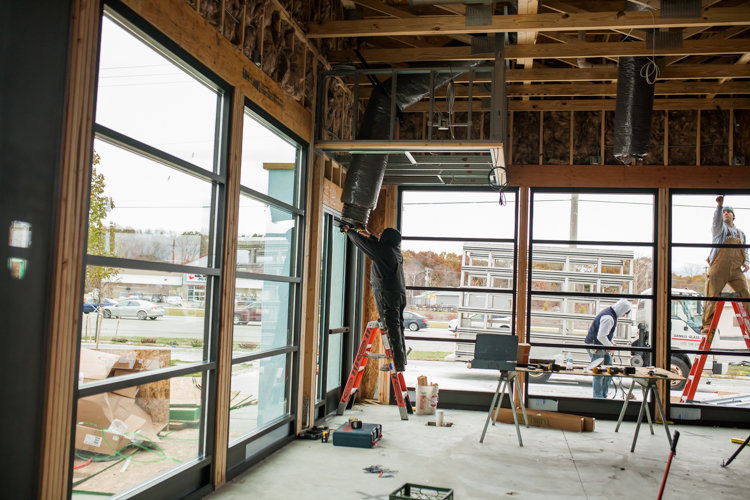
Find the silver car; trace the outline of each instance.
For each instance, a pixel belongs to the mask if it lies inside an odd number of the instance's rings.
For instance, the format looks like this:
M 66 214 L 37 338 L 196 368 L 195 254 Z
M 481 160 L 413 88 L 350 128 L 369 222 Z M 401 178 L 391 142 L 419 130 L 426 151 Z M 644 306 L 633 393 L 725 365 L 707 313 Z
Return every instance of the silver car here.
M 134 300 L 130 299 L 121 302 L 115 305 L 102 308 L 104 318 L 135 317 L 142 320 L 150 319 L 154 320 L 158 317 L 164 317 L 164 308 L 151 302 L 143 300 Z

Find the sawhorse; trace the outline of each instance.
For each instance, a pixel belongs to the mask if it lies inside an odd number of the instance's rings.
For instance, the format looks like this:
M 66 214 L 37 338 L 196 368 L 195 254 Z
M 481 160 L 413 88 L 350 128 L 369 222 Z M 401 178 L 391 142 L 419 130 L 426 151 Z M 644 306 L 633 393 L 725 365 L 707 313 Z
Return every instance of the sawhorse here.
M 490 421 L 492 419 L 492 425 L 495 425 L 498 413 L 502 405 L 506 392 L 509 398 L 519 443 L 519 446 L 523 446 L 521 434 L 513 397 L 510 388 L 515 381 L 515 388 L 518 395 L 526 427 L 529 427 L 528 419 L 521 394 L 520 382 L 515 371 L 500 371 L 500 377 L 496 391 L 493 397 L 488 416 L 480 440 L 482 444 Z M 493 418 L 493 411 L 499 395 L 502 391 L 502 393 Z M 501 385 L 503 388 L 501 392 Z
M 343 415 L 352 396 L 358 391 L 368 359 L 385 359 L 389 367 L 391 381 L 402 420 L 408 420 L 408 414 L 414 413 L 402 373 L 396 372 L 391 349 L 386 332 L 380 326 L 379 322 L 373 321 L 368 323 L 350 373 L 339 404 L 337 410 L 337 415 Z M 385 354 L 374 354 L 370 353 L 376 334 L 380 330 Z M 387 388 L 380 388 L 381 391 Z
M 669 443 L 670 447 L 672 446 L 672 438 L 669 431 L 666 414 L 660 398 L 656 384 L 657 379 L 647 378 L 648 379 L 633 378 L 627 395 L 624 402 L 615 430 L 617 433 L 622 422 L 636 382 L 642 386 L 643 398 L 640 409 L 636 428 L 630 452 L 634 452 L 644 412 L 645 411 L 650 429 L 651 434 L 654 435 L 653 425 L 648 404 L 648 397 L 649 393 L 653 395 L 657 408 L 662 419 Z M 664 379 L 668 383 L 669 379 Z

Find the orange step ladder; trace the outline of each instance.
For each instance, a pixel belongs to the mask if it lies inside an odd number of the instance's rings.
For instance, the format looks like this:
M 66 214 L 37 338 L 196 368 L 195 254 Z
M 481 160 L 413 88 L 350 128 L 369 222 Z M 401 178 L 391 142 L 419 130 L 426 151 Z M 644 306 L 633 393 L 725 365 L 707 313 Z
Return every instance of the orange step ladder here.
M 339 404 L 337 410 L 337 415 L 343 415 L 348 404 L 353 395 L 358 391 L 368 359 L 386 359 L 389 367 L 391 381 L 402 420 L 408 420 L 408 414 L 414 413 L 402 373 L 396 372 L 391 350 L 387 335 L 380 327 L 376 320 L 368 323 L 350 373 Z M 371 353 L 372 344 L 378 331 L 380 331 L 385 354 L 375 354 Z
M 701 375 L 707 358 L 707 354 L 697 354 L 694 361 L 680 400 L 683 403 L 693 400 L 698 387 Z M 742 334 L 749 351 L 750 349 L 750 319 L 745 308 L 742 303 L 732 302 L 733 309 L 742 333 Z M 708 334 L 702 336 L 699 350 L 710 350 L 725 302 L 726 301 L 717 301 L 714 316 L 710 326 Z

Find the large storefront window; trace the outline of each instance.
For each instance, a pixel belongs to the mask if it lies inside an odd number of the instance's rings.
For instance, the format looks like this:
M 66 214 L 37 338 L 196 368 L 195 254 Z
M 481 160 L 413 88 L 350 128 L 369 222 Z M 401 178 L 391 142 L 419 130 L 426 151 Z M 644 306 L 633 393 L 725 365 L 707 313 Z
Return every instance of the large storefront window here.
M 294 417 L 293 392 L 298 363 L 301 286 L 301 246 L 304 216 L 301 183 L 304 176 L 303 162 L 304 152 L 300 142 L 275 127 L 253 110 L 247 107 L 244 118 L 242 166 L 239 211 L 237 261 L 235 280 L 232 375 L 229 409 L 229 443 L 228 470 L 238 467 L 276 441 L 267 442 L 277 431 L 280 438 L 289 437 L 289 424 Z
M 212 439 L 207 439 L 207 411 L 214 400 L 216 350 L 211 347 L 218 335 L 218 287 L 223 272 L 219 259 L 223 237 L 218 230 L 217 214 L 224 213 L 225 171 L 220 131 L 227 130 L 227 86 L 216 77 L 193 70 L 190 64 L 140 32 L 131 22 L 107 7 L 102 23 L 94 147 L 82 320 L 72 485 L 74 494 L 125 496 L 147 484 L 162 481 L 176 468 L 200 474 L 199 468 L 208 466 Z
M 670 357 L 673 370 L 690 376 L 691 382 L 672 391 L 675 400 L 690 406 L 673 407 L 672 415 L 687 419 L 701 419 L 701 408 L 730 407 L 747 407 L 750 402 L 750 324 L 744 327 L 748 301 L 747 268 L 743 267 L 747 260 L 748 242 L 743 236 L 750 227 L 746 220 L 750 214 L 750 196 L 745 192 L 731 192 L 720 199 L 715 193 L 677 191 L 671 195 L 671 217 L 670 268 L 671 290 L 670 302 L 671 318 Z M 710 345 L 703 346 L 703 339 L 710 337 Z
M 652 334 L 654 294 L 653 283 L 655 248 L 655 217 L 656 197 L 654 193 L 615 192 L 609 193 L 573 192 L 533 189 L 531 205 L 531 230 L 526 341 L 531 344 L 530 357 L 550 361 L 564 366 L 569 358 L 576 365 L 586 365 L 597 357 L 605 357 L 604 363 L 620 366 L 653 365 L 654 339 Z M 595 385 L 591 376 L 571 376 L 545 372 L 529 375 L 529 396 L 622 399 L 634 381 L 625 377 L 614 377 L 607 383 Z M 611 340 L 613 347 L 591 348 L 600 331 L 594 325 L 598 314 L 611 309 L 621 299 L 627 303 L 628 314 L 619 314 L 613 325 Z M 641 399 L 641 390 L 632 393 Z
M 474 342 L 478 333 L 514 334 L 516 266 L 516 192 L 506 192 L 506 205 L 499 205 L 497 193 L 472 190 L 448 190 L 440 191 L 404 189 L 401 193 L 401 228 L 403 236 L 402 248 L 407 295 L 407 304 L 404 317 L 407 350 L 412 349 L 408 357 L 408 368 L 404 375 L 408 387 L 416 386 L 418 375 L 426 375 L 429 382 L 438 383 L 441 390 L 493 392 L 497 384 L 496 372 L 470 369 L 469 363 L 474 357 Z

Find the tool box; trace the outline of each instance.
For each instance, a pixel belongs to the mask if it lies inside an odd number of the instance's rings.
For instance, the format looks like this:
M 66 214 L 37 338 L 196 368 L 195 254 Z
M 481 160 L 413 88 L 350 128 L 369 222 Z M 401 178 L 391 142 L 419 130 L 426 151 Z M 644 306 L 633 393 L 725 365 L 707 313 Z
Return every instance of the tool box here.
M 382 426 L 379 424 L 372 424 L 362 423 L 360 428 L 353 428 L 351 422 L 348 422 L 341 426 L 333 432 L 333 446 L 340 446 L 366 448 L 373 448 L 382 436 Z

